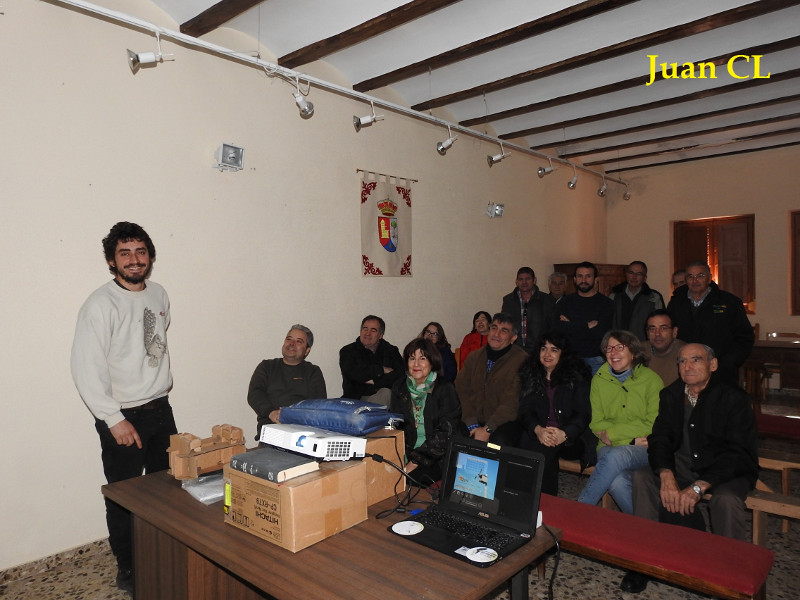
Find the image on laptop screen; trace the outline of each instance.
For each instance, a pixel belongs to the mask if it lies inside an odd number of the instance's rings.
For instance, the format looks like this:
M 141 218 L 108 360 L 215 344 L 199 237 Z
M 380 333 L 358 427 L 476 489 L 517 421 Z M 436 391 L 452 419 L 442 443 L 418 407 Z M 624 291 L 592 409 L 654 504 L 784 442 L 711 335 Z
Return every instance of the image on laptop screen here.
M 529 528 L 531 523 L 535 523 L 535 516 L 538 508 L 541 462 L 532 458 L 530 453 L 511 448 L 502 448 L 459 440 L 454 443 L 450 453 L 440 504 L 455 510 L 515 528 Z

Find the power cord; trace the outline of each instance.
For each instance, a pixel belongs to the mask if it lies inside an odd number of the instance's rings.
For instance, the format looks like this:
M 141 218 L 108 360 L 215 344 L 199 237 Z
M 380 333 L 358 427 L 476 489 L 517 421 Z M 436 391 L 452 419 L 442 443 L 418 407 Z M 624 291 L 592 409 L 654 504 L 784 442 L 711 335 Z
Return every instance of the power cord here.
M 553 600 L 554 596 L 554 587 L 555 579 L 560 560 L 560 545 L 557 537 L 547 525 L 543 523 L 542 526 L 550 535 L 553 539 L 555 544 L 555 559 L 548 587 L 548 599 Z
M 400 473 L 412 485 L 407 485 L 405 492 L 402 497 L 395 492 L 395 496 L 397 503 L 395 507 L 383 511 L 376 516 L 377 519 L 382 519 L 394 513 L 400 513 L 407 512 L 410 506 L 414 503 L 432 504 L 436 499 L 438 492 L 437 490 L 419 481 L 413 477 L 398 465 L 378 454 L 365 453 L 365 458 L 370 458 L 376 462 L 387 464 Z M 417 495 L 423 490 L 427 491 L 431 497 L 431 501 L 420 500 L 416 500 Z

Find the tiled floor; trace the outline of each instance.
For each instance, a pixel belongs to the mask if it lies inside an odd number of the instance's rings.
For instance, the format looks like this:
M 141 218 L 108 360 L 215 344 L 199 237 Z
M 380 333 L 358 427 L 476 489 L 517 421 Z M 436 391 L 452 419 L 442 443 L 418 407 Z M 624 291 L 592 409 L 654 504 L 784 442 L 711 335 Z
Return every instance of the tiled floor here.
M 0 597 L 10 600 L 129 600 L 130 596 L 114 588 L 115 564 L 106 541 L 100 541 L 60 555 L 0 573 Z M 700 600 L 708 597 L 661 583 L 651 582 L 642 594 L 623 594 L 618 587 L 623 574 L 622 570 L 566 553 L 562 553 L 554 584 L 554 600 L 605 600 L 609 599 L 638 600 Z M 769 548 L 775 552 L 775 564 L 769 577 L 767 588 L 769 600 L 796 600 L 800 587 L 800 522 L 793 521 L 789 534 L 780 534 L 780 519 L 769 518 Z M 547 599 L 549 579 L 553 569 L 554 560 L 551 556 L 547 561 L 547 579 L 539 581 L 534 570 L 530 580 L 530 599 Z M 560 481 L 562 497 L 576 498 L 584 482 L 581 476 L 562 472 Z M 762 472 L 762 480 L 775 489 L 780 489 L 779 475 L 774 472 Z M 507 600 L 509 596 L 507 590 L 500 588 L 484 600 Z M 767 440 L 762 445 L 780 449 L 790 445 L 781 441 Z M 800 476 L 794 475 L 792 495 L 800 496 Z

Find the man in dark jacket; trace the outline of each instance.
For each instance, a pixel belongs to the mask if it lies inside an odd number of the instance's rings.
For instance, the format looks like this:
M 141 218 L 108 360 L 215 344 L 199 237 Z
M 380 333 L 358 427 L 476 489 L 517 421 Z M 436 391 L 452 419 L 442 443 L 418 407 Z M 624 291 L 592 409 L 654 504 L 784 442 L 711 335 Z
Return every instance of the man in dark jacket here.
M 714 351 L 719 364 L 719 377 L 732 384 L 738 383 L 738 369 L 750 354 L 754 343 L 754 332 L 745 312 L 741 299 L 730 293 L 722 290 L 712 280 L 709 266 L 701 261 L 691 263 L 687 268 L 686 285 L 676 289 L 667 308 L 673 318 L 674 325 L 678 327 L 678 337 L 688 343 L 700 343 L 710 346 Z
M 626 281 L 612 288 L 609 298 L 614 302 L 614 314 L 612 324 L 612 328 L 630 331 L 641 341 L 647 341 L 645 330 L 647 318 L 654 310 L 663 309 L 665 305 L 662 295 L 657 291 L 650 288 L 646 282 L 647 276 L 647 265 L 642 261 L 633 261 L 628 266 L 625 273 Z
M 680 378 L 660 392 L 659 412 L 648 440 L 648 457 L 650 465 L 634 473 L 633 488 L 634 515 L 705 530 L 703 517 L 696 506 L 706 492 L 712 494 L 708 509 L 713 533 L 745 541 L 747 536 L 745 497 L 754 487 L 758 476 L 757 429 L 750 398 L 744 390 L 720 380 L 717 375 L 718 363 L 711 348 L 700 344 L 687 344 L 680 352 L 678 362 Z M 646 576 L 631 572 L 622 579 L 622 591 L 635 592 L 643 590 L 647 583 Z
M 519 334 L 515 343 L 520 346 L 528 353 L 538 352 L 538 347 L 535 347 L 539 336 L 550 328 L 551 318 L 555 301 L 551 296 L 540 291 L 536 284 L 536 278 L 535 273 L 531 267 L 521 267 L 517 273 L 515 290 L 503 297 L 501 312 L 510 315 Z
M 343 397 L 358 400 L 363 400 L 388 406 L 391 395 L 391 388 L 395 381 L 404 377 L 405 369 L 402 358 L 397 347 L 384 340 L 385 322 L 380 317 L 369 315 L 362 320 L 360 335 L 354 342 L 341 348 L 339 362 L 343 380 Z

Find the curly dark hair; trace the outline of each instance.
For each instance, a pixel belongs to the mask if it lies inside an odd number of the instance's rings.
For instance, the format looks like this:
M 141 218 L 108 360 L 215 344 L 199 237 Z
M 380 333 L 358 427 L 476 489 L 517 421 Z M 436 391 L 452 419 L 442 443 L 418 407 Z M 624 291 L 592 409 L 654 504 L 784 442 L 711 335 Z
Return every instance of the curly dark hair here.
M 436 372 L 439 378 L 443 377 L 443 365 L 441 355 L 435 344 L 429 340 L 421 337 L 412 340 L 407 344 L 403 351 L 403 360 L 408 372 L 408 362 L 412 355 L 419 349 L 430 363 L 432 371 Z
M 115 224 L 110 230 L 108 235 L 102 240 L 102 244 L 105 258 L 107 263 L 115 260 L 115 253 L 118 242 L 141 241 L 146 245 L 150 258 L 150 262 L 154 263 L 156 259 L 156 251 L 153 243 L 150 237 L 142 227 L 137 224 L 123 221 Z M 116 275 L 116 270 L 114 266 L 109 265 L 109 269 L 112 275 Z
M 585 362 L 577 353 L 568 337 L 560 331 L 553 330 L 540 334 L 535 347 L 540 349 L 548 342 L 561 350 L 559 361 L 550 378 L 551 384 L 555 386 L 566 384 L 579 380 L 589 381 L 591 377 L 591 370 Z M 536 352 L 527 358 L 520 369 L 520 394 L 524 396 L 534 392 L 543 393 L 546 379 L 546 371 L 540 360 L 539 353 Z

